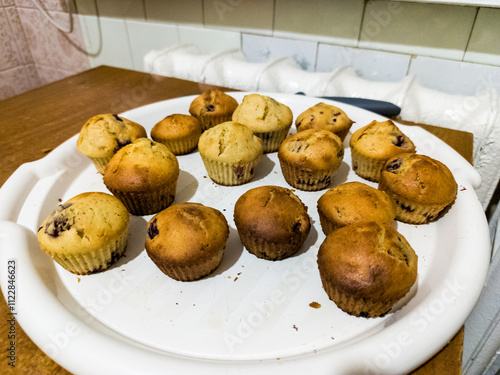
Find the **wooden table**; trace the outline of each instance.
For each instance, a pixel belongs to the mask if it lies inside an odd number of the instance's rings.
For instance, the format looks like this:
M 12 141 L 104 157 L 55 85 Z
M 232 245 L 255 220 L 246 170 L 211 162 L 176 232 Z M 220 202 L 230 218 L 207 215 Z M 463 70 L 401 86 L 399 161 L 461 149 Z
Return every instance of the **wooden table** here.
M 182 96 L 198 94 L 214 86 L 104 66 L 101 66 L 10 98 L 0 102 L 0 152 L 1 158 L 0 187 L 21 164 L 40 159 L 64 141 L 78 133 L 85 121 L 97 113 L 119 113 L 140 106 L 163 100 Z M 16 330 L 16 368 L 10 368 L 6 354 L 9 341 L 7 320 L 8 308 L 4 298 L 0 298 L 0 364 L 0 374 L 35 374 L 40 375 L 69 374 L 41 351 L 17 325 Z M 413 374 L 460 374 L 463 340 L 463 329 L 461 329 L 448 345 L 433 358 L 416 370 Z M 473 138 L 472 134 L 433 126 L 419 124 L 446 142 L 471 162 Z

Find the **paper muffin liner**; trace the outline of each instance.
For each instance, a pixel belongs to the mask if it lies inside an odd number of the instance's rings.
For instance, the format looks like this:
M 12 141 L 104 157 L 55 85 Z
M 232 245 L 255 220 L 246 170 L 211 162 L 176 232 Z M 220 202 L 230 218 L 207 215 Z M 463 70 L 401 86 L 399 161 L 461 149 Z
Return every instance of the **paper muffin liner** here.
M 383 180 L 379 184 L 379 189 L 386 192 L 394 201 L 396 205 L 396 220 L 410 224 L 425 224 L 436 220 L 444 209 L 450 205 L 448 203 L 436 205 L 422 204 L 417 203 L 392 193 Z
M 338 168 L 328 171 L 323 170 L 313 171 L 308 171 L 306 172 L 298 168 L 284 160 L 280 159 L 280 164 L 283 176 L 286 182 L 293 187 L 305 191 L 315 191 L 327 188 L 331 183 L 334 175 Z
M 377 182 L 379 181 L 381 171 L 386 161 L 387 160 L 380 160 L 369 158 L 363 155 L 357 151 L 355 149 L 351 148 L 352 167 L 355 173 L 359 176 L 370 181 Z
M 286 128 L 274 131 L 266 132 L 254 132 L 255 135 L 262 139 L 263 143 L 263 152 L 266 153 L 277 152 L 282 142 L 286 138 L 291 127 L 291 125 Z
M 199 259 L 196 263 L 188 265 L 183 265 L 173 264 L 163 260 L 150 251 L 147 251 L 148 255 L 155 264 L 163 273 L 172 278 L 179 281 L 194 281 L 209 275 L 219 266 L 222 261 L 224 250 L 223 246 L 218 253 L 217 251 L 212 257 L 204 259 Z
M 234 163 L 224 163 L 206 158 L 202 155 L 202 159 L 209 176 L 213 181 L 221 185 L 230 186 L 234 186 L 243 184 L 251 180 L 255 174 L 255 168 L 258 164 L 260 162 L 261 156 L 251 162 L 245 163 L 240 162 Z
M 375 300 L 364 298 L 357 298 L 350 296 L 348 296 L 343 293 L 335 286 L 330 283 L 321 271 L 320 275 L 323 287 L 329 298 L 343 311 L 351 315 L 359 317 L 372 318 L 381 317 L 388 313 L 399 299 L 380 300 Z
M 171 152 L 175 155 L 184 155 L 189 153 L 193 151 L 197 148 L 199 137 L 185 137 L 185 138 L 173 140 L 163 141 L 158 141 L 168 147 Z
M 277 243 L 269 241 L 266 241 L 253 235 L 252 233 L 243 231 L 238 231 L 241 240 L 246 249 L 251 253 L 260 258 L 268 260 L 281 260 L 289 257 L 295 254 L 301 247 L 307 236 L 305 235 L 295 235 L 290 240 L 285 243 Z
M 196 116 L 200 122 L 203 131 L 207 130 L 221 123 L 232 120 L 232 113 L 229 114 L 213 115 L 208 114 L 204 115 L 200 115 Z
M 72 255 L 68 255 L 50 252 L 45 250 L 54 260 L 69 272 L 80 275 L 86 275 L 106 270 L 122 256 L 127 246 L 128 229 L 119 238 L 109 245 L 94 249 L 93 251 L 84 254 Z
M 89 158 L 93 163 L 99 173 L 103 175 L 105 171 L 105 169 L 109 161 L 111 160 L 112 156 L 108 157 L 89 157 Z
M 135 192 L 126 192 L 115 189 L 109 188 L 110 192 L 122 202 L 130 213 L 134 215 L 147 215 L 156 213 L 166 208 L 172 204 L 175 198 L 177 178 L 176 180 L 172 181 L 161 189 L 153 190 L 155 191 Z

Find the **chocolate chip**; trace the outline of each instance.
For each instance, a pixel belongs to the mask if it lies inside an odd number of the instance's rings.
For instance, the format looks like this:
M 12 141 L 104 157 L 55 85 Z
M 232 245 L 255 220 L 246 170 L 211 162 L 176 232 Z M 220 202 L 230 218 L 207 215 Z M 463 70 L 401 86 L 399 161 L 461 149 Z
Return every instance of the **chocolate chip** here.
M 301 226 L 301 222 L 297 222 L 293 225 L 292 230 L 294 232 L 295 232 L 299 230 L 300 230 Z
M 402 163 L 402 159 L 401 158 L 397 158 L 387 163 L 385 168 L 387 172 L 395 173 L 395 171 L 401 167 Z
M 132 143 L 131 140 L 117 140 L 117 147 L 115 147 L 115 152 L 116 152 L 125 146 Z
M 215 106 L 213 105 L 210 105 L 206 106 L 207 113 L 208 112 L 213 112 L 215 110 Z
M 239 166 L 239 165 L 234 167 L 234 172 L 237 178 L 239 179 L 243 178 L 243 175 L 244 171 L 243 166 Z
M 405 136 L 403 135 L 397 134 L 399 135 L 395 135 L 395 137 L 396 139 L 392 141 L 392 144 L 398 147 L 401 147 L 405 142 Z
M 116 120 L 123 122 L 123 121 L 118 115 L 114 114 L 112 115 L 114 116 Z
M 155 217 L 150 223 L 148 227 L 148 235 L 150 239 L 152 239 L 159 234 L 159 231 L 157 227 L 157 220 Z
M 46 225 L 45 229 L 45 233 L 52 237 L 58 237 L 60 234 L 62 232 L 70 229 L 71 226 L 69 222 L 68 218 L 62 215 L 59 215 L 54 217 L 52 221 L 49 221 Z
M 415 210 L 410 207 L 403 204 L 400 204 L 400 207 L 405 211 L 410 213 L 414 211 Z

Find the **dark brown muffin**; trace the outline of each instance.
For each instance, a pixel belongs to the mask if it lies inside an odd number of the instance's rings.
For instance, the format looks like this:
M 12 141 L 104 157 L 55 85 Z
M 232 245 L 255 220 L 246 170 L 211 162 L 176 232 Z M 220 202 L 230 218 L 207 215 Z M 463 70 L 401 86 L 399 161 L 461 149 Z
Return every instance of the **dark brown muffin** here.
M 404 237 L 392 227 L 371 222 L 346 226 L 334 231 L 327 235 L 318 252 L 318 266 L 323 287 L 331 300 L 346 313 L 357 316 L 370 318 L 383 316 L 390 311 L 394 304 L 406 295 L 416 280 L 417 274 L 418 259 L 416 254 Z
M 271 260 L 280 260 L 295 254 L 303 245 L 310 231 L 310 219 L 307 213 L 307 208 L 297 196 L 289 189 L 277 186 L 262 186 L 250 190 L 243 194 L 236 202 L 234 212 L 234 219 L 241 241 L 247 250 L 260 258 Z
M 419 224 L 429 223 L 438 219 L 455 200 L 457 195 L 457 184 L 452 173 L 444 164 L 439 161 L 424 155 L 409 153 L 404 153 L 389 159 L 382 170 L 379 183 L 379 189 L 387 193 L 396 203 L 396 219 L 406 223 Z
M 145 247 L 148 255 L 160 270 L 171 278 L 181 281 L 190 281 L 199 279 L 212 273 L 221 263 L 224 251 L 229 234 L 229 227 L 223 214 L 216 209 L 197 203 L 186 202 L 171 206 L 155 215 L 148 223 L 148 232 Z

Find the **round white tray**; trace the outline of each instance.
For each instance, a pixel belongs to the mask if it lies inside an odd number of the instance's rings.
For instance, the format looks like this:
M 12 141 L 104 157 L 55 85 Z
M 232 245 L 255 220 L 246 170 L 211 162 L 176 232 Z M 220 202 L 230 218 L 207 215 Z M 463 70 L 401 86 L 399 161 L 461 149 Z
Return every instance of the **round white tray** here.
M 313 369 L 316 374 L 352 374 L 373 373 L 392 374 L 408 372 L 432 356 L 459 330 L 477 300 L 485 278 L 489 259 L 488 225 L 474 190 L 480 183 L 479 175 L 459 154 L 434 136 L 418 127 L 398 125 L 416 144 L 418 152 L 442 161 L 452 170 L 459 185 L 458 197 L 450 211 L 435 223 L 420 226 L 397 223 L 397 229 L 407 238 L 419 257 L 418 280 L 408 295 L 386 317 L 373 319 L 357 318 L 343 312 L 328 298 L 321 285 L 316 262 L 317 250 L 324 239 L 316 208 L 317 199 L 326 191 L 296 193 L 308 207 L 313 226 L 303 249 L 290 259 L 274 262 L 258 259 L 243 248 L 233 222 L 234 202 L 248 189 L 263 185 L 288 186 L 282 176 L 276 153 L 266 154 L 257 168 L 255 179 L 239 187 L 221 187 L 209 180 L 198 152 L 178 157 L 181 170 L 174 203 L 192 201 L 215 207 L 224 213 L 230 226 L 230 235 L 222 264 L 212 275 L 196 282 L 178 282 L 167 277 L 156 268 L 144 250 L 147 217 L 132 216 L 129 243 L 125 256 L 107 271 L 89 276 L 76 276 L 64 270 L 39 249 L 35 234 L 40 222 L 60 203 L 83 191 L 107 191 L 93 165 L 76 150 L 76 135 L 41 160 L 21 166 L 0 190 L 1 286 L 7 296 L 7 261 L 16 260 L 16 316 L 25 331 L 39 347 L 57 362 L 75 374 L 198 374 L 302 374 Z M 155 123 L 171 113 L 186 113 L 194 96 L 160 102 L 135 109 L 120 115 L 143 124 L 149 132 Z M 321 100 L 316 98 L 282 94 L 266 93 L 291 108 L 295 116 Z M 355 122 L 352 131 L 374 120 L 384 120 L 381 116 L 344 104 L 322 100 L 344 109 Z M 350 169 L 350 151 L 346 146 L 344 161 L 331 186 L 356 180 L 377 186 L 360 178 Z M 230 93 L 240 102 L 246 93 Z M 310 307 L 313 302 L 320 304 L 320 308 Z

